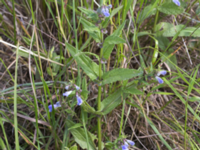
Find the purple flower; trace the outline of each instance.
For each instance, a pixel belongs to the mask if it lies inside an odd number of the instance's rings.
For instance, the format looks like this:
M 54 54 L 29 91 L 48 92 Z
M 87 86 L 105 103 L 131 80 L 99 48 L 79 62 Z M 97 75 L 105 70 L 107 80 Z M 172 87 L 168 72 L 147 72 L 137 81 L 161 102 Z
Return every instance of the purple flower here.
M 69 89 L 69 85 L 68 84 L 65 88 L 67 91 Z
M 155 77 L 160 84 L 164 83 L 164 81 L 159 77 L 157 76 Z
M 63 96 L 67 96 L 68 97 L 72 92 L 73 91 L 68 91 L 64 93 L 63 92 Z
M 167 73 L 167 71 L 166 70 L 162 70 L 158 72 L 156 76 L 157 77 L 155 77 L 159 84 L 160 83 L 161 84 L 165 82 L 158 76 L 162 75 L 166 75 Z
M 106 7 L 109 9 L 113 8 L 112 7 L 112 4 L 111 4 Z
M 81 98 L 81 97 L 78 96 L 78 94 L 76 95 L 77 101 L 77 105 L 79 105 L 80 106 L 83 102 Z
M 167 71 L 166 70 L 162 70 L 158 72 L 157 75 L 158 76 L 162 75 L 166 75 L 167 73 Z
M 61 105 L 59 101 L 57 102 L 55 102 L 57 103 L 53 105 L 55 110 L 57 108 L 60 107 L 61 107 Z M 53 112 L 51 111 L 53 110 L 52 105 L 50 105 L 48 106 L 49 112 Z
M 105 29 L 101 29 L 101 31 L 103 34 L 107 34 L 109 32 Z
M 180 6 L 180 4 L 179 0 L 173 0 L 174 3 L 178 6 Z
M 136 145 L 134 144 L 136 143 L 130 140 L 125 140 L 132 146 Z
M 109 17 L 110 16 L 109 9 L 112 8 L 112 5 L 107 5 L 109 6 L 102 6 L 101 9 L 101 15 L 102 13 L 105 17 Z
M 80 87 L 75 85 L 76 90 L 80 90 Z
M 122 150 L 130 150 L 128 148 L 130 143 L 131 147 L 132 146 L 136 145 L 134 144 L 136 143 L 130 140 L 126 140 L 125 138 L 124 145 L 121 145 Z
M 49 112 L 52 112 L 52 105 L 50 105 L 48 106 Z
M 122 150 L 129 150 L 128 147 L 128 145 L 126 143 L 125 145 L 121 145 Z

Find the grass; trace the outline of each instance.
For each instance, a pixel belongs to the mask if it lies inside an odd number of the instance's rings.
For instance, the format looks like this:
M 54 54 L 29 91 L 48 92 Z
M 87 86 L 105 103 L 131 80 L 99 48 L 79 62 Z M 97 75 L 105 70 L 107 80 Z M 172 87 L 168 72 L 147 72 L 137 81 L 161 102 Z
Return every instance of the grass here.
M 200 88 L 199 63 L 199 39 L 200 35 L 199 22 L 200 7 L 197 0 L 184 0 L 179 7 L 171 1 L 150 0 L 122 0 L 118 1 L 112 0 L 61 0 L 43 0 L 37 1 L 27 0 L 17 1 L 1 0 L 0 5 L 0 17 L 1 21 L 0 36 L 1 47 L 0 52 L 0 97 L 0 149 L 9 150 L 15 149 L 19 150 L 34 149 L 48 150 L 53 149 L 72 150 L 85 149 L 89 150 L 102 149 L 110 150 L 120 149 L 127 139 L 134 141 L 134 146 L 129 145 L 129 149 L 142 150 L 170 150 L 174 149 L 195 150 L 200 149 L 199 114 Z M 106 7 L 112 3 L 109 17 L 99 17 L 100 6 Z M 164 83 L 160 84 L 155 78 L 160 70 L 166 70 L 168 74 L 160 76 Z M 53 106 L 58 101 L 62 106 L 54 109 L 49 113 L 49 105 Z M 77 94 L 83 101 L 82 105 L 77 105 Z M 73 92 L 68 97 L 64 97 L 63 93 L 70 90 Z M 101 31 L 107 31 L 106 35 Z M 70 89 L 65 89 L 66 85 Z M 80 90 L 75 88 L 80 86 Z

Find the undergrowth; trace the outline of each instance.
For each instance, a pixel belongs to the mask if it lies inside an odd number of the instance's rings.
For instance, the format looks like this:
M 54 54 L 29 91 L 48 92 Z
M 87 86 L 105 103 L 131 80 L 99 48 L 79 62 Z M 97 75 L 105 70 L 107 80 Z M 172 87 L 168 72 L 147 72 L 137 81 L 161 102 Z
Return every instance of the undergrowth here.
M 0 89 L 0 149 L 7 150 L 31 150 L 35 149 L 48 150 L 79 150 L 83 149 L 92 150 L 116 150 L 120 149 L 125 150 L 131 149 L 140 150 L 176 150 L 199 150 L 200 141 L 199 116 L 200 88 L 199 83 L 200 79 L 199 65 L 200 9 L 198 0 L 98 0 L 5 0 L 1 0 L 0 5 Z

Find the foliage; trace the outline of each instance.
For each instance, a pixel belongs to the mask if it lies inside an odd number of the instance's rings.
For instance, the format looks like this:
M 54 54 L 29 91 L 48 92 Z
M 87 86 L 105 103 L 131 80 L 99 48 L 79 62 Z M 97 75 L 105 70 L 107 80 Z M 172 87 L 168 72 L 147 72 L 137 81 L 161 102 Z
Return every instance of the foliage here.
M 145 1 L 141 0 L 122 0 L 118 1 L 110 0 L 77 0 L 72 1 L 62 0 L 18 1 L 1 0 L 1 11 L 0 15 L 1 25 L 0 32 L 1 36 L 0 65 L 1 72 L 0 81 L 1 88 L 0 93 L 0 149 L 55 149 L 72 150 L 85 149 L 89 150 L 116 149 L 128 150 L 129 148 L 136 149 L 177 149 L 200 149 L 200 136 L 198 123 L 200 122 L 199 111 L 200 100 L 199 81 L 199 38 L 200 34 L 199 19 L 200 10 L 198 1 L 160 0 Z

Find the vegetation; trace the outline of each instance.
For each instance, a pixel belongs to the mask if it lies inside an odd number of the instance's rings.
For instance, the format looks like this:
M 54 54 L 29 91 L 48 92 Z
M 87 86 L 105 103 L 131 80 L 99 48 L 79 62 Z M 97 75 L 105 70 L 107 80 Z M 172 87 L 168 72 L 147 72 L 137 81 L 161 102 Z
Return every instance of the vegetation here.
M 43 150 L 86 150 L 116 150 L 120 149 L 125 150 L 131 149 L 140 150 L 170 150 L 174 149 L 199 150 L 200 142 L 199 125 L 200 121 L 199 112 L 200 100 L 199 69 L 200 57 L 199 53 L 200 21 L 200 9 L 198 0 L 98 0 L 1 0 L 0 5 L 0 73 L 0 149 L 7 150 L 28 150 L 32 149 Z

